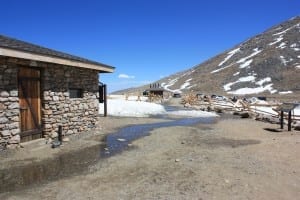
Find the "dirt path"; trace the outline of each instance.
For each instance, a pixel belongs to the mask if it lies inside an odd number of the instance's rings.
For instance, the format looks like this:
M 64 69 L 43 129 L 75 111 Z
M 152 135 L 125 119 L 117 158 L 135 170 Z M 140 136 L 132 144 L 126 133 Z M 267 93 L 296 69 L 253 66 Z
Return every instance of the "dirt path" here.
M 87 173 L 85 173 L 55 181 L 18 192 L 0 194 L 0 199 L 100 199 L 297 199 L 300 195 L 300 162 L 299 158 L 300 148 L 300 132 L 287 132 L 275 133 L 264 130 L 264 128 L 275 128 L 279 126 L 250 120 L 240 120 L 228 119 L 213 125 L 198 125 L 190 127 L 176 127 L 162 128 L 154 130 L 151 135 L 133 142 L 134 148 L 119 155 L 102 160 L 89 168 Z M 111 125 L 107 124 L 107 131 L 111 129 L 119 122 L 116 118 Z

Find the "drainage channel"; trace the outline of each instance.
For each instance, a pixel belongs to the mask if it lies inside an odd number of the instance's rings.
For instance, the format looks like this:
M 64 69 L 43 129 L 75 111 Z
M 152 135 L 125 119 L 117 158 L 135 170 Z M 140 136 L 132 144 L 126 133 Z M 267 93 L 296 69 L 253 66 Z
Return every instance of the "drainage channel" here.
M 50 158 L 39 162 L 35 161 L 27 165 L 15 166 L 0 170 L 0 193 L 19 190 L 30 186 L 34 184 L 38 184 L 63 178 L 82 173 L 88 173 L 88 167 L 97 163 L 100 159 L 109 157 L 121 152 L 130 148 L 130 143 L 134 140 L 149 135 L 151 130 L 164 127 L 179 126 L 188 126 L 200 123 L 207 124 L 214 123 L 216 118 L 187 118 L 183 119 L 180 119 L 157 123 L 137 125 L 133 125 L 122 128 L 117 132 L 106 136 L 105 145 L 101 146 L 97 145 L 83 149 L 66 153 L 59 155 L 54 158 Z

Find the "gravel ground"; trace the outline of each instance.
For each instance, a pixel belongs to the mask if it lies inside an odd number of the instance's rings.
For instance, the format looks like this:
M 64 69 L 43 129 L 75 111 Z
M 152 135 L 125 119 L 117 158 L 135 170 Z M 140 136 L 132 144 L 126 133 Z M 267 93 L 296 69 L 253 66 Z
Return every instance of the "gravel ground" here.
M 206 125 L 201 124 L 185 127 L 173 127 L 154 129 L 149 136 L 133 141 L 131 149 L 115 156 L 100 160 L 87 168 L 84 172 L 42 184 L 32 186 L 23 190 L 14 191 L 0 194 L 0 199 L 70 199 L 74 200 L 79 199 L 297 199 L 300 195 L 300 162 L 299 158 L 300 148 L 300 132 L 271 132 L 264 129 L 277 129 L 278 125 L 264 123 L 248 119 L 229 119 L 221 120 L 217 124 Z M 101 121 L 104 125 L 100 132 L 104 135 L 128 124 L 147 123 L 161 121 L 157 119 L 140 118 L 133 121 L 132 118 L 106 118 Z M 54 151 L 71 151 L 78 143 L 72 142 L 61 149 Z M 88 142 L 81 142 L 82 146 L 88 146 L 90 140 L 84 140 Z M 90 138 L 96 138 L 92 134 Z

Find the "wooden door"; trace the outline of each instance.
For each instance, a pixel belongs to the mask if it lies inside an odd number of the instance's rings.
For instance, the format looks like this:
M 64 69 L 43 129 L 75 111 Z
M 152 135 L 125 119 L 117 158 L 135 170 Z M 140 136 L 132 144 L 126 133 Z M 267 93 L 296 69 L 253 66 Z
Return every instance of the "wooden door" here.
M 40 87 L 40 70 L 38 69 L 32 68 L 20 67 L 18 75 L 18 87 L 19 93 L 20 115 L 21 142 L 23 142 L 43 137 L 42 136 L 41 121 L 41 110 Z

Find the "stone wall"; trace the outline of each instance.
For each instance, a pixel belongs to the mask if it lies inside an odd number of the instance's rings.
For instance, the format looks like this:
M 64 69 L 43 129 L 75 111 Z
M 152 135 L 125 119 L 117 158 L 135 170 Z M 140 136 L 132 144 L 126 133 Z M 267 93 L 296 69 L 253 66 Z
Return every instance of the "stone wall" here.
M 43 79 L 42 84 L 42 108 L 42 120 L 44 127 L 44 136 L 49 136 L 52 138 L 57 136 L 58 126 L 62 125 L 63 129 L 63 133 L 67 135 L 84 131 L 89 130 L 94 127 L 98 119 L 99 114 L 98 113 L 98 72 L 94 70 L 63 66 L 53 66 L 55 65 L 46 67 L 42 71 L 42 75 Z M 82 98 L 70 98 L 69 88 L 81 89 L 83 93 Z
M 58 126 L 62 125 L 63 129 L 63 133 L 67 135 L 89 130 L 95 127 L 96 123 L 99 119 L 98 109 L 98 71 L 94 70 L 39 62 L 13 58 L 0 57 L 0 150 L 4 148 L 19 144 L 20 140 L 20 117 L 18 91 L 18 66 L 24 66 L 39 67 L 41 70 L 41 92 L 43 135 L 47 138 L 52 138 L 57 136 Z M 82 98 L 70 98 L 69 88 L 82 89 Z
M 6 59 L 0 57 L 0 150 L 8 146 L 12 146 L 18 144 L 20 141 L 19 131 L 20 133 L 19 124 L 19 101 L 18 94 L 17 75 L 18 70 L 17 66 L 13 65 L 6 65 Z

